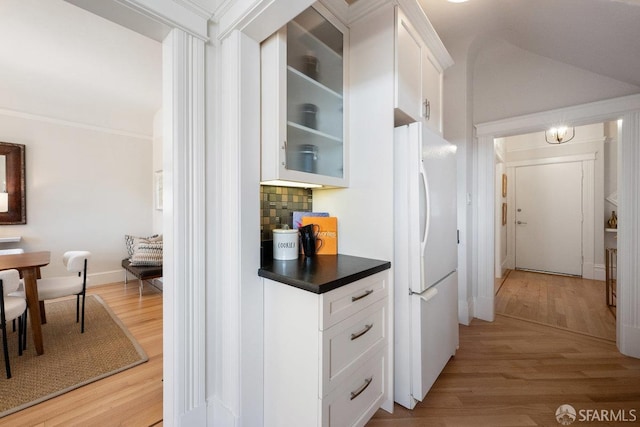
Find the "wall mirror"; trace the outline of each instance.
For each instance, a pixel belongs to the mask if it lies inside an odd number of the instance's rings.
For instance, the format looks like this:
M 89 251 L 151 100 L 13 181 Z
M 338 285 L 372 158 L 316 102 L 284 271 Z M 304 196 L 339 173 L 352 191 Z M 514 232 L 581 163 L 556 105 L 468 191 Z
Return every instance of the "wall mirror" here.
M 0 225 L 21 224 L 26 224 L 26 195 L 25 172 L 25 145 L 2 142 L 0 142 Z

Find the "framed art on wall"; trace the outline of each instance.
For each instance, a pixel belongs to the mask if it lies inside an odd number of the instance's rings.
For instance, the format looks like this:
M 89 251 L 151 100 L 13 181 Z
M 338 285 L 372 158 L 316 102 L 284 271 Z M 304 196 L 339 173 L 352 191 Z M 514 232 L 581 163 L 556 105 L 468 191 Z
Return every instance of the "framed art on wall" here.
M 502 206 L 502 224 L 503 226 L 506 225 L 507 221 L 507 203 L 503 203 Z
M 156 210 L 163 210 L 163 170 L 158 171 L 154 172 L 154 206 Z
M 502 174 L 502 197 L 506 197 L 507 195 L 507 176 L 506 174 Z

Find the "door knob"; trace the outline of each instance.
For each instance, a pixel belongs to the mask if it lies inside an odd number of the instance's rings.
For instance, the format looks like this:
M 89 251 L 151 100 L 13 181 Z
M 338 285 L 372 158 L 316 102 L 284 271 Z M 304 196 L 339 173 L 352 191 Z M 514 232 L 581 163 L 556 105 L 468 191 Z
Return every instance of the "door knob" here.
M 517 224 L 521 225 L 522 224 L 528 224 L 526 222 L 518 221 L 517 220 Z

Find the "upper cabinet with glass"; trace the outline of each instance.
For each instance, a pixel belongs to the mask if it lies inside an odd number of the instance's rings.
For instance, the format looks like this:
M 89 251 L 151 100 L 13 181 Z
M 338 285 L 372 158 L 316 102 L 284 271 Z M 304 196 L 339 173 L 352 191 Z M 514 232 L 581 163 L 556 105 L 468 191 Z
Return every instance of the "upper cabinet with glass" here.
M 345 84 L 345 63 L 346 29 L 321 6 L 314 6 L 307 9 L 265 41 L 261 47 L 262 117 L 262 161 L 261 180 L 265 182 L 277 180 L 331 186 L 347 186 L 346 134 L 344 113 L 346 109 Z

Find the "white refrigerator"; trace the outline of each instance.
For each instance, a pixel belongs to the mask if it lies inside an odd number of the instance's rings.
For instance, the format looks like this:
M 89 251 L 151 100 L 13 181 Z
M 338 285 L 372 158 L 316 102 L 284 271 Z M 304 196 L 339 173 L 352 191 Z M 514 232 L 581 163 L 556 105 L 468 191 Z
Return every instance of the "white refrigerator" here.
M 457 249 L 458 238 L 456 214 L 456 147 L 429 129 L 421 121 L 396 128 L 394 136 L 394 259 L 392 265 L 394 272 L 394 400 L 411 410 L 423 399 L 458 346 Z

